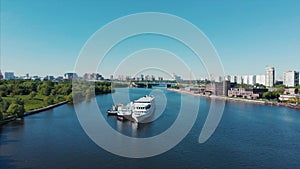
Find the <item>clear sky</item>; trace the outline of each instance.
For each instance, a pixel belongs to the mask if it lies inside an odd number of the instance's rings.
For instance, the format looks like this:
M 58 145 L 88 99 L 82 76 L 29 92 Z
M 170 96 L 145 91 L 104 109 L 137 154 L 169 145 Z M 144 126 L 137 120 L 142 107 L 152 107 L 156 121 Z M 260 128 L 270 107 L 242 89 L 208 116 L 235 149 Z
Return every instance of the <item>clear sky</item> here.
M 265 65 L 276 67 L 276 76 L 280 78 L 284 70 L 300 70 L 300 0 L 244 0 L 204 1 L 148 0 L 131 1 L 127 0 L 92 1 L 60 0 L 0 0 L 1 4 L 1 71 L 13 71 L 18 75 L 24 75 L 28 73 L 32 75 L 61 75 L 65 72 L 73 70 L 76 60 L 81 49 L 90 36 L 100 28 L 113 20 L 126 15 L 143 12 L 161 12 L 176 15 L 187 20 L 195 25 L 206 34 L 218 52 L 226 74 L 264 74 Z M 103 70 L 103 74 L 107 77 L 112 73 L 107 70 Z

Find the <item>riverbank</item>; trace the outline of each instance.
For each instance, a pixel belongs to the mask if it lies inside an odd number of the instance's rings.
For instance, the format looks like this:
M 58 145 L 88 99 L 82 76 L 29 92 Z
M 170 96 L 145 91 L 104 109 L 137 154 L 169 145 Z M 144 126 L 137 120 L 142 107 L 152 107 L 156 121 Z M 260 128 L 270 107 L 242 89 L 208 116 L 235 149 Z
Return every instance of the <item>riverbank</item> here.
M 64 101 L 54 104 L 44 107 L 36 109 L 26 112 L 25 112 L 23 116 L 26 116 L 38 113 L 44 111 L 57 107 L 64 104 L 68 103 L 70 101 Z
M 265 100 L 253 100 L 241 98 L 228 97 L 224 96 L 217 96 L 213 95 L 209 96 L 198 94 L 192 93 L 188 91 L 184 91 L 179 89 L 170 89 L 168 88 L 167 90 L 184 94 L 186 94 L 194 96 L 210 98 L 220 99 L 232 101 L 239 102 L 244 102 L 256 104 L 260 104 L 276 106 L 281 106 L 296 109 L 300 109 L 300 105 L 297 104 L 285 103 L 274 102 Z
M 40 108 L 39 108 L 25 112 L 23 115 L 23 117 L 31 115 L 44 111 L 55 108 L 56 107 L 63 105 L 69 102 L 70 101 L 63 101 L 61 102 L 44 107 Z M 0 125 L 3 125 L 9 122 L 13 121 L 17 119 L 17 116 L 15 115 L 11 115 L 7 117 L 1 121 L 0 120 Z

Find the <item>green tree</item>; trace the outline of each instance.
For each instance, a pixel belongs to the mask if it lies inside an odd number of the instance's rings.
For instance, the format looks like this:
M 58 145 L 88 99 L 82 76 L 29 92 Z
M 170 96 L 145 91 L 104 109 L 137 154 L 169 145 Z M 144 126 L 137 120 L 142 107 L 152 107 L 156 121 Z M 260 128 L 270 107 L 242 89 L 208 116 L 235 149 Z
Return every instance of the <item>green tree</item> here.
M 34 91 L 32 91 L 29 95 L 30 99 L 34 99 L 32 98 L 36 97 L 37 93 Z
M 52 90 L 50 86 L 44 86 L 41 91 L 43 95 L 48 96 L 51 94 L 51 90 Z
M 73 101 L 73 96 L 71 92 L 66 98 L 68 101 Z
M 101 87 L 103 87 L 102 90 L 103 88 L 103 93 L 108 93 L 109 91 L 108 87 L 105 85 Z
M 16 115 L 18 117 L 22 117 L 25 111 L 24 106 L 25 105 L 21 105 L 14 103 L 13 103 L 8 107 L 7 111 L 9 114 Z
M 253 88 L 253 86 L 248 84 L 237 84 L 237 87 L 240 88 Z
M 254 86 L 256 88 L 265 88 L 267 87 L 261 84 L 256 83 Z
M 103 93 L 103 87 L 101 86 L 95 86 L 95 94 L 99 94 Z
M 38 86 L 38 92 L 42 95 L 49 96 L 51 93 L 52 87 L 52 83 L 44 83 Z M 49 82 L 48 80 L 47 82 Z
M 90 90 L 89 89 L 86 93 L 85 99 L 87 100 L 85 101 L 90 101 L 92 97 L 92 94 Z
M 19 98 L 16 98 L 13 102 L 13 103 L 21 105 L 24 105 L 24 103 L 23 99 Z
M 49 96 L 45 98 L 44 101 L 49 105 L 54 104 L 54 97 L 53 96 Z
M 10 105 L 8 101 L 5 100 L 0 97 L 0 112 L 4 114 L 5 113 L 6 113 L 9 106 Z
M 7 85 L 3 84 L 1 85 L 0 86 L 0 96 L 2 97 L 6 97 L 8 94 L 8 90 Z
M 35 81 L 26 81 L 21 85 L 25 87 L 24 88 L 28 89 L 30 93 L 31 92 L 33 91 L 37 92 L 37 87 L 39 82 Z
M 6 113 L 9 106 L 9 102 L 5 101 L 7 100 L 2 99 L 2 97 L 0 97 L 0 120 L 4 119 L 3 118 L 3 114 L 5 114 Z
M 283 89 L 277 89 L 279 90 L 265 92 L 262 97 L 265 99 L 271 100 L 274 99 L 278 99 L 281 93 L 282 95 L 283 93 Z
M 278 84 L 273 87 L 277 88 L 283 88 L 287 87 L 283 84 Z

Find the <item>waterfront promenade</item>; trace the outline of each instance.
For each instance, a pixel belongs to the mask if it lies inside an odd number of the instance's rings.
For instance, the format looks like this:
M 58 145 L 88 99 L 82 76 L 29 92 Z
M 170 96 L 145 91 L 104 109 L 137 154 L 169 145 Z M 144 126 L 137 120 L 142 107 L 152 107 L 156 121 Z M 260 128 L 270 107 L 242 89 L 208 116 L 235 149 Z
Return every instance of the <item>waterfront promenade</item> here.
M 291 108 L 296 109 L 300 109 L 300 105 L 299 104 L 283 103 L 271 101 L 265 100 L 259 99 L 261 100 L 255 100 L 242 98 L 232 97 L 223 96 L 209 95 L 196 94 L 192 92 L 179 89 L 175 89 L 169 88 L 167 90 L 184 94 L 186 94 L 201 97 L 214 98 L 218 99 L 222 99 L 239 102 L 244 102 L 256 104 L 272 105 L 277 106 L 282 106 Z

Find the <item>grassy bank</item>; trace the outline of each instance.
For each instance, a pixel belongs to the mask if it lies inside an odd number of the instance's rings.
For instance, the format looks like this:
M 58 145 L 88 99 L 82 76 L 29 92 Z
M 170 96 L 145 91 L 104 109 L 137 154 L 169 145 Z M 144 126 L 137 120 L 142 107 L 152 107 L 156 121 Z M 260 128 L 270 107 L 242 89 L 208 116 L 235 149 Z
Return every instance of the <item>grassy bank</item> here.
M 35 110 L 34 109 L 45 107 L 51 104 L 45 101 L 49 98 L 46 96 L 40 95 L 33 97 L 33 98 L 28 95 L 15 95 L 17 96 L 12 96 L 2 97 L 2 99 L 12 103 L 15 98 L 19 98 L 23 100 L 24 104 L 24 107 L 25 111 Z M 60 98 L 62 99 L 57 99 L 53 100 L 53 102 L 51 101 L 53 104 L 66 100 L 65 98 Z
M 80 98 L 79 101 L 88 100 L 95 95 L 110 93 L 114 91 L 111 86 L 111 82 L 89 82 L 81 80 L 75 81 L 76 83 L 75 89 L 72 88 L 74 82 L 69 80 L 57 82 L 47 81 L 18 80 L 9 80 L 7 81 L 0 81 L 0 120 L 12 117 L 22 117 L 25 112 L 36 109 L 41 108 L 58 103 L 65 101 L 73 101 L 73 97 Z

